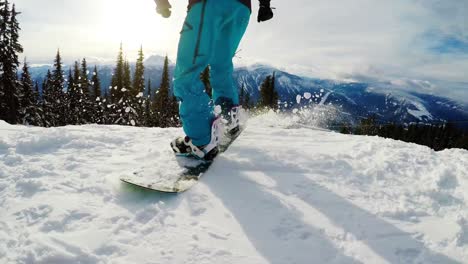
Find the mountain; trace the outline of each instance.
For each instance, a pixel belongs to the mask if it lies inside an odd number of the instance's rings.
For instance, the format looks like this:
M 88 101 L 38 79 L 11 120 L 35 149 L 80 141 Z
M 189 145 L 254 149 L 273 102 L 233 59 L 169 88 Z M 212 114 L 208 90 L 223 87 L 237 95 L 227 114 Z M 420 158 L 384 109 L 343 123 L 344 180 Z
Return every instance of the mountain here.
M 290 110 L 319 105 L 334 109 L 333 119 L 330 123 L 343 122 L 356 123 L 360 118 L 375 114 L 381 123 L 393 122 L 398 123 L 412 123 L 416 122 L 429 123 L 441 123 L 447 121 L 464 121 L 457 124 L 461 127 L 468 128 L 468 104 L 435 95 L 406 91 L 386 83 L 343 82 L 298 76 L 269 66 L 257 64 L 247 67 L 237 68 L 234 73 L 234 77 L 239 87 L 244 87 L 254 100 L 259 100 L 259 88 L 265 77 L 276 72 L 276 87 L 280 97 L 282 109 Z M 152 80 L 153 90 L 158 86 L 161 80 L 164 57 L 160 56 L 151 56 L 144 62 L 146 67 L 145 78 Z M 105 91 L 109 88 L 113 70 L 113 65 L 99 65 L 99 74 Z M 40 82 L 50 66 L 31 67 L 32 77 Z M 174 64 L 170 63 L 170 73 L 174 72 Z
M 467 185 L 468 151 L 457 149 L 436 152 L 426 147 L 377 137 L 347 135 L 313 129 L 290 129 L 291 119 L 274 112 L 251 119 L 248 127 L 227 152 L 220 156 L 196 186 L 186 193 L 175 195 L 150 192 L 122 184 L 118 179 L 143 168 L 154 170 L 153 178 L 175 168 L 167 165 L 177 163 L 169 145 L 170 140 L 184 133 L 181 128 L 145 128 L 90 125 L 53 128 L 36 128 L 9 125 L 0 120 L 0 263 L 175 263 L 198 264 L 225 263 L 265 264 L 356 263 L 466 263 L 468 248 L 468 213 Z
M 255 65 L 249 67 L 237 68 L 234 74 L 239 87 L 243 87 L 257 100 L 259 96 L 259 88 L 266 76 L 275 72 L 277 89 L 283 109 L 295 109 L 319 105 L 333 108 L 335 121 L 356 123 L 359 119 L 375 114 L 381 123 L 395 122 L 400 124 L 417 122 L 426 123 L 441 123 L 447 121 L 464 121 L 457 124 L 462 127 L 468 128 L 468 104 L 439 96 L 406 91 L 392 87 L 385 83 L 351 83 L 303 77 L 297 76 L 265 65 Z

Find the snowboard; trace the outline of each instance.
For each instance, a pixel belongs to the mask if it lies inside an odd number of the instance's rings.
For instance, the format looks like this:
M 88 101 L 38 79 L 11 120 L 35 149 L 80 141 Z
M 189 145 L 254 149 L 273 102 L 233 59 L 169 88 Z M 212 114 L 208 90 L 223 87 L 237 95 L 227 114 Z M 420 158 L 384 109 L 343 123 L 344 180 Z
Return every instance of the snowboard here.
M 211 161 L 200 160 L 193 157 L 181 156 L 174 155 L 175 160 L 175 164 L 159 164 L 162 166 L 173 166 L 175 167 L 164 170 L 158 170 L 154 168 L 142 169 L 133 173 L 133 175 L 120 177 L 120 180 L 125 183 L 131 185 L 148 190 L 166 193 L 181 193 L 186 191 L 198 183 L 203 174 L 206 173 L 216 159 L 226 151 L 231 145 L 242 133 L 243 129 L 241 129 L 233 135 L 226 136 L 219 146 L 219 153 L 215 159 Z

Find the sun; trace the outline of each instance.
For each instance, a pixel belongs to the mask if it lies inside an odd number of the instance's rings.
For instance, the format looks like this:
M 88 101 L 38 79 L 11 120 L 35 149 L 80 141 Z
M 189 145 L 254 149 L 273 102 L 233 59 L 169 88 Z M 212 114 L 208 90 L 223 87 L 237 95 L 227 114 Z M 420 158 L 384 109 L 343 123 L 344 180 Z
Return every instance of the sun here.
M 153 26 L 157 23 L 153 12 L 147 12 L 151 9 L 154 9 L 154 1 L 136 0 L 131 1 L 125 0 L 105 0 L 105 9 L 103 13 L 104 21 L 104 26 L 105 26 L 103 34 L 108 40 L 115 41 L 122 41 L 125 45 L 132 46 L 139 43 L 140 45 L 147 36 L 149 32 L 147 31 L 148 27 L 156 28 L 154 32 L 155 34 L 159 34 L 157 27 Z
M 98 1 L 102 4 L 101 8 L 103 16 L 102 15 L 98 36 L 103 42 L 112 43 L 117 46 L 121 41 L 127 50 L 132 52 L 140 48 L 141 45 L 150 49 L 171 52 L 176 42 L 178 35 L 178 30 L 174 20 L 163 19 L 156 14 L 154 1 L 148 0 L 103 0 L 105 1 Z

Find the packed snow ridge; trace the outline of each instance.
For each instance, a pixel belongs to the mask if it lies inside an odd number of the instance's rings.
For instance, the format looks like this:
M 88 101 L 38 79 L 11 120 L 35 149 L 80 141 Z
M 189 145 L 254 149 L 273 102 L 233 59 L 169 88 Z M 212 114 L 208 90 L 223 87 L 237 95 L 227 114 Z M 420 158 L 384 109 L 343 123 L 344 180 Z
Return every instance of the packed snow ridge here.
M 426 147 L 375 137 L 344 135 L 327 131 L 302 127 L 294 123 L 292 118 L 271 113 L 250 119 L 248 127 L 228 151 L 220 156 L 198 184 L 186 193 L 171 195 L 141 190 L 121 183 L 118 178 L 146 166 L 168 170 L 163 164 L 173 157 L 168 142 L 182 133 L 181 129 L 168 129 L 89 125 L 47 129 L 0 124 L 0 263 L 279 263 L 468 263 L 468 151 L 456 149 L 435 152 Z

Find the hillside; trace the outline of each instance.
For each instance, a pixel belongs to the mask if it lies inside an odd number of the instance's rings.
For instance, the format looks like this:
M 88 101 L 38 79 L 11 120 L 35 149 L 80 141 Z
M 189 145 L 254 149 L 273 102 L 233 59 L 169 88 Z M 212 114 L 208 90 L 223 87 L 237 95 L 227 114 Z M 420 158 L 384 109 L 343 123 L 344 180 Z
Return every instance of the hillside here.
M 145 166 L 164 167 L 160 161 L 173 157 L 168 142 L 183 132 L 179 129 L 140 128 L 90 125 L 47 129 L 8 125 L 0 120 L 0 263 L 278 263 L 468 263 L 468 151 L 454 149 L 436 152 L 424 147 L 381 138 L 344 135 L 298 125 L 293 118 L 270 114 L 250 119 L 248 128 L 226 153 L 217 159 L 211 169 L 193 189 L 180 195 L 170 195 L 144 191 L 121 184 L 119 177 Z

